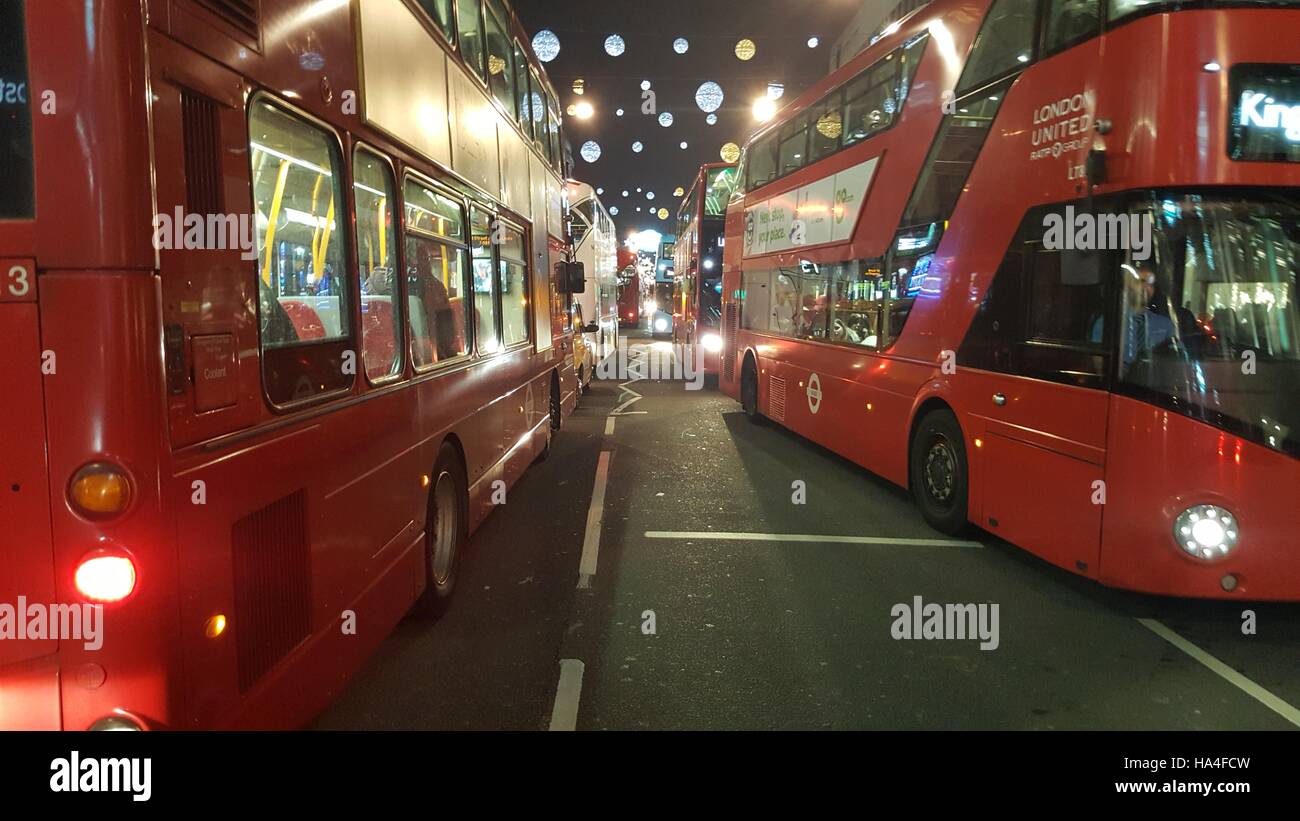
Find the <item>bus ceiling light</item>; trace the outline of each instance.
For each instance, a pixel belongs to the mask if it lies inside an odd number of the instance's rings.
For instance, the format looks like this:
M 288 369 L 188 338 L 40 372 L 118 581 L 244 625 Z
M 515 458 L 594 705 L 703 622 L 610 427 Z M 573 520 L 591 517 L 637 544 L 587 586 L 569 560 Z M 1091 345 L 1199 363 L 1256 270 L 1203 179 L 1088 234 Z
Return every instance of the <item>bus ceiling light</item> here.
M 82 561 L 75 571 L 74 580 L 76 589 L 80 595 L 91 602 L 102 603 L 114 603 L 127 598 L 134 590 L 136 583 L 136 571 L 132 560 L 124 555 L 91 554 Z
M 1212 73 L 1221 71 L 1222 68 L 1221 64 L 1216 61 L 1212 61 L 1205 63 L 1202 67 L 1204 71 Z
M 1209 561 L 1228 555 L 1239 543 L 1239 523 L 1229 511 L 1216 505 L 1202 504 L 1188 508 L 1177 517 L 1174 526 L 1174 536 L 1180 548 L 1194 558 Z
M 130 482 L 125 469 L 108 462 L 92 462 L 81 467 L 73 476 L 68 489 L 69 501 L 76 512 L 89 518 L 101 519 L 119 515 L 129 507 L 132 495 Z
M 713 353 L 720 352 L 723 346 L 721 337 L 715 333 L 704 334 L 701 338 L 701 344 L 706 351 Z

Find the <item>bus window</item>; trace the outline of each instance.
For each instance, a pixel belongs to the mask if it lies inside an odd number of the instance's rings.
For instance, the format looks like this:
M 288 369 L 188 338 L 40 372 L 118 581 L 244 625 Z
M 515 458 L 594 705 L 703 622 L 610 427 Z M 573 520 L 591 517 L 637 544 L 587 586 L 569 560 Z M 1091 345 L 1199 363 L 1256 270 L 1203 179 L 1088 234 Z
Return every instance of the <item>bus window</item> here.
M 257 217 L 260 336 L 263 353 L 263 369 L 268 397 L 275 403 L 296 401 L 349 386 L 353 377 L 330 366 L 331 357 L 342 354 L 342 348 L 316 343 L 337 342 L 342 345 L 351 338 L 349 293 L 343 239 L 339 230 L 344 199 L 340 186 L 343 166 L 336 143 L 327 133 L 268 102 L 254 102 L 249 120 L 252 188 Z M 293 347 L 293 353 L 276 354 Z
M 493 257 L 491 237 L 493 216 L 487 212 L 472 206 L 471 211 L 471 236 L 474 312 L 477 346 L 479 353 L 488 354 L 496 352 L 501 347 L 498 332 L 498 313 L 497 302 L 499 294 L 494 285 Z
M 485 11 L 488 79 L 492 94 L 512 117 L 517 117 L 515 102 L 515 70 L 512 62 L 514 55 L 512 44 L 507 32 L 504 13 L 500 10 L 499 0 L 490 0 Z
M 996 0 L 982 24 L 957 87 L 957 95 L 961 95 L 1027 65 L 1033 59 L 1036 12 L 1039 0 Z
M 807 119 L 801 116 L 781 128 L 778 157 L 779 161 L 779 167 L 778 176 L 783 176 L 796 170 L 804 165 L 807 152 Z
M 498 273 L 500 280 L 498 287 L 502 297 L 502 328 L 503 344 L 508 347 L 526 342 L 529 338 L 529 318 L 527 294 L 528 281 L 523 232 L 513 226 L 503 223 L 502 241 L 496 246 L 499 254 Z
M 750 191 L 775 179 L 777 175 L 777 167 L 776 144 L 777 134 L 774 132 L 751 146 L 748 152 L 748 175 L 746 189 Z
M 886 292 L 882 275 L 882 260 L 857 260 L 831 265 L 831 314 L 828 335 L 830 341 L 874 349 L 879 342 L 879 332 L 886 301 Z
M 1024 301 L 1026 308 L 1026 338 L 1035 341 L 1080 345 L 1101 345 L 1105 337 L 1106 298 L 1101 268 L 1102 253 L 1096 252 L 1046 250 L 1040 248 L 1032 256 Z
M 848 147 L 888 127 L 892 122 L 897 106 L 895 99 L 897 60 L 879 62 L 845 87 L 844 93 L 845 109 L 843 128 L 843 144 Z
M 518 121 L 523 132 L 526 143 L 530 143 L 534 139 L 530 84 L 528 62 L 522 47 L 517 41 L 514 46 L 514 58 L 516 78 L 516 93 L 518 108 Z
M 417 0 L 418 3 L 433 21 L 437 27 L 450 42 L 454 40 L 454 27 L 452 23 L 452 0 Z
M 5 160 L 0 166 L 0 220 L 31 219 L 34 214 L 34 194 L 31 111 L 30 104 L 33 94 L 28 83 L 28 69 L 23 4 L 0 4 L 0 66 L 0 75 L 7 83 L 0 82 L 0 87 L 7 88 L 6 100 L 1 101 L 3 113 L 0 117 L 0 146 L 4 146 Z
M 734 166 L 716 170 L 711 178 L 706 177 L 706 187 L 704 201 L 704 215 L 714 217 L 725 217 L 726 210 L 729 200 L 735 192 L 737 176 L 737 170 Z
M 414 179 L 408 179 L 405 185 L 407 297 L 407 312 L 411 336 L 411 354 L 413 363 L 419 371 L 462 356 L 469 352 L 467 328 L 469 328 L 464 238 L 464 219 L 461 204 Z
M 548 113 L 547 133 L 549 148 L 549 155 L 553 167 L 558 171 L 562 170 L 563 160 L 560 139 L 559 117 L 556 113 L 557 109 L 554 105 L 553 98 Z
M 1044 34 L 1043 49 L 1044 53 L 1052 53 L 1085 40 L 1100 33 L 1100 0 L 1048 0 L 1048 9 L 1044 19 Z
M 354 194 L 356 205 L 356 238 L 355 247 L 361 298 L 362 357 L 367 378 L 374 382 L 402 371 L 402 328 L 396 264 L 397 253 L 392 209 L 396 202 L 392 171 L 385 161 L 366 149 L 358 148 L 354 158 Z
M 482 79 L 484 78 L 484 62 L 485 52 L 482 28 L 482 18 L 480 12 L 480 0 L 456 0 L 460 49 L 468 67 Z
M 815 162 L 837 151 L 840 146 L 840 140 L 843 133 L 843 121 L 841 107 L 841 93 L 837 91 L 830 95 L 815 107 L 809 119 L 812 126 L 809 132 L 810 141 L 809 152 L 809 162 Z

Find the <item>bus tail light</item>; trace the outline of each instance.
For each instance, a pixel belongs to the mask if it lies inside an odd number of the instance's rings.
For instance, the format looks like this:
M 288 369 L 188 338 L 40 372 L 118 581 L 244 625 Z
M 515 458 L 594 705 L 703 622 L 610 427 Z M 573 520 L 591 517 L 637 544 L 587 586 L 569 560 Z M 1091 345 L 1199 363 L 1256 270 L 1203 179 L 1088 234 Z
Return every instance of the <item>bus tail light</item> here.
M 88 518 L 101 519 L 119 515 L 129 507 L 132 495 L 131 484 L 124 469 L 108 462 L 94 462 L 81 467 L 74 475 L 68 489 L 68 499 L 75 511 Z
M 79 594 L 91 602 L 100 603 L 113 603 L 123 600 L 133 592 L 136 582 L 136 569 L 131 559 L 121 555 L 94 554 L 84 559 L 77 568 L 74 576 L 75 586 Z

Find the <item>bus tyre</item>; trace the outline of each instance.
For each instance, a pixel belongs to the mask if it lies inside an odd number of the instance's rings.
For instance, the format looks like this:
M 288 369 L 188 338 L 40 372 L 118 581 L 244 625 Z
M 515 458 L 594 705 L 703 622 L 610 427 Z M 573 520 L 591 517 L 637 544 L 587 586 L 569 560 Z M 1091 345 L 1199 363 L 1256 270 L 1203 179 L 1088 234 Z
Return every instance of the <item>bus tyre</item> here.
M 751 422 L 760 423 L 762 418 L 758 408 L 758 376 L 756 367 L 753 359 L 747 358 L 742 369 L 741 384 L 741 402 L 743 410 Z
M 451 444 L 444 442 L 431 478 L 425 542 L 426 587 L 421 606 L 426 613 L 434 616 L 441 615 L 446 609 L 452 596 L 458 578 L 462 555 L 468 540 L 468 491 L 465 472 L 457 452 Z
M 552 375 L 549 404 L 550 426 L 552 431 L 560 431 L 562 423 L 562 409 L 560 389 L 558 378 Z
M 935 410 L 925 414 L 916 430 L 910 448 L 910 473 L 912 494 L 925 519 L 930 526 L 942 533 L 953 536 L 960 535 L 968 526 L 968 473 L 965 443 L 960 426 L 955 416 L 949 410 Z

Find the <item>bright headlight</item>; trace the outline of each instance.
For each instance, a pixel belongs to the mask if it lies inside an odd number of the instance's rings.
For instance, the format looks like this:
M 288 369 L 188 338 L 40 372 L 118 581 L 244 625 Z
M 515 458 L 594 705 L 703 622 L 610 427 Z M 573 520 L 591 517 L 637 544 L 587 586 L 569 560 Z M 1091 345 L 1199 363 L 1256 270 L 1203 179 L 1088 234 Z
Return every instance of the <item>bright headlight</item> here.
M 654 326 L 656 331 L 663 332 L 669 330 L 669 324 L 666 318 L 661 317 L 657 319 L 656 318 Z
M 1234 516 L 1224 508 L 1215 505 L 1201 504 L 1187 509 L 1176 518 L 1174 528 L 1174 537 L 1180 548 L 1189 555 L 1202 560 L 1212 560 L 1228 555 L 1239 543 L 1239 525 Z
M 706 334 L 701 337 L 701 343 L 704 349 L 712 353 L 719 352 L 722 348 L 722 341 L 719 335 L 715 334 Z

